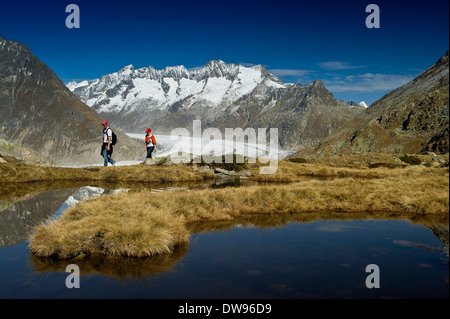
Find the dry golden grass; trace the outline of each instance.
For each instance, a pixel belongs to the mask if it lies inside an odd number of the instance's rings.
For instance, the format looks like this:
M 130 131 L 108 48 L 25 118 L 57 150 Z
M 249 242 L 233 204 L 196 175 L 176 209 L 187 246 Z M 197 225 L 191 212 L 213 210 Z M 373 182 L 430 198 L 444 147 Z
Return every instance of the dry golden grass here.
M 189 235 L 185 227 L 184 218 L 161 210 L 149 210 L 144 206 L 147 201 L 135 199 L 131 206 L 129 201 L 121 199 L 125 194 L 110 197 L 116 199 L 111 203 L 109 197 L 102 196 L 102 199 L 107 199 L 106 204 L 103 200 L 99 201 L 88 200 L 65 212 L 61 220 L 51 222 L 46 225 L 42 225 L 32 237 L 30 245 L 34 254 L 38 256 L 49 256 L 56 255 L 63 259 L 73 257 L 82 253 L 88 254 L 99 253 L 110 256 L 135 256 L 139 257 L 150 256 L 171 252 L 177 245 L 186 243 Z
M 211 172 L 195 172 L 187 165 L 165 166 L 150 166 L 138 165 L 114 167 L 103 167 L 75 168 L 51 167 L 31 166 L 23 164 L 18 164 L 8 163 L 0 165 L 0 183 L 17 183 L 47 181 L 96 181 L 119 182 L 166 182 L 195 181 L 213 178 L 214 174 Z
M 155 194 L 145 191 L 97 197 L 83 202 L 67 210 L 60 219 L 37 228 L 30 240 L 30 251 L 37 256 L 55 256 L 59 258 L 71 258 L 78 255 L 102 254 L 109 256 L 128 256 L 141 257 L 152 256 L 173 251 L 178 246 L 188 242 L 190 232 L 202 229 L 202 225 L 227 224 L 245 220 L 251 216 L 261 216 L 270 217 L 297 214 L 339 213 L 358 216 L 362 212 L 371 212 L 374 216 L 385 215 L 402 215 L 414 219 L 435 216 L 442 221 L 448 222 L 449 204 L 449 177 L 448 168 L 434 168 L 422 166 L 410 166 L 400 169 L 375 168 L 370 170 L 359 169 L 333 168 L 317 165 L 280 162 L 279 172 L 266 180 L 295 181 L 288 184 L 271 184 L 234 188 L 191 190 L 177 191 Z M 312 178 L 306 179 L 305 176 L 322 176 L 335 178 L 322 179 Z
M 285 161 L 279 161 L 277 172 L 273 174 L 259 174 L 259 168 L 255 167 L 251 167 L 249 170 L 254 177 L 253 180 L 264 182 L 293 182 L 305 180 L 305 177 L 309 178 L 341 178 L 345 177 L 364 178 L 376 179 L 392 173 L 391 171 L 386 168 L 369 169 L 365 168 L 352 168 L 332 167 L 321 164 L 302 164 Z

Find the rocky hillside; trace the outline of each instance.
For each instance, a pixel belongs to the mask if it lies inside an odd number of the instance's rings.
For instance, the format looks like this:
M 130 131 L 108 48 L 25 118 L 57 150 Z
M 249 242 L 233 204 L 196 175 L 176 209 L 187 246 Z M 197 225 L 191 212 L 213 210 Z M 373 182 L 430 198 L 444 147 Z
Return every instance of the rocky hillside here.
M 85 164 L 98 163 L 103 161 L 99 154 L 102 135 L 102 129 L 100 123 L 105 119 L 96 112 L 79 100 L 65 85 L 47 65 L 42 62 L 23 44 L 0 37 L 0 137 L 22 147 L 34 149 L 57 165 Z M 116 130 L 120 142 L 114 150 L 117 159 L 136 159 L 137 153 L 143 148 L 137 142 L 129 138 L 124 134 Z
M 449 153 L 449 51 L 436 62 L 436 63 L 410 82 L 389 93 L 374 103 L 363 112 L 321 141 L 315 147 L 304 150 L 293 156 L 330 156 L 330 155 L 372 152 L 383 152 L 397 154 L 430 152 L 439 153 Z
M 73 82 L 66 84 L 76 96 L 103 116 L 110 118 L 115 126 L 128 133 L 142 133 L 148 126 L 157 134 L 169 134 L 173 128 L 186 128 L 191 131 L 194 120 L 201 120 L 203 129 L 207 127 L 215 127 L 223 132 L 223 128 L 278 128 L 280 144 L 284 148 L 302 147 L 315 144 L 319 140 L 328 135 L 352 117 L 362 111 L 364 107 L 358 105 L 354 106 L 335 99 L 319 80 L 306 85 L 284 83 L 260 65 L 249 67 L 226 63 L 219 60 L 210 62 L 198 70 L 188 70 L 183 66 L 167 67 L 162 70 L 157 70 L 152 67 L 137 69 L 130 65 L 115 73 L 109 74 L 93 81 Z
M 10 162 L 15 163 L 24 163 L 30 165 L 47 166 L 51 166 L 52 164 L 51 162 L 36 151 L 32 149 L 18 146 L 12 143 L 0 138 L 0 163 L 6 163 Z M 0 182 L 2 182 L 2 178 L 0 176 Z

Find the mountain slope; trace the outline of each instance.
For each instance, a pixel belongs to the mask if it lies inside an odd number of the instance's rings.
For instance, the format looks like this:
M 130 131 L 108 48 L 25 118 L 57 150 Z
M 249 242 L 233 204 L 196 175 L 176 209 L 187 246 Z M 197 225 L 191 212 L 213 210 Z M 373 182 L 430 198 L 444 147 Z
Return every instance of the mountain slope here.
M 57 164 L 86 164 L 102 162 L 99 154 L 102 135 L 101 123 L 103 119 L 99 114 L 83 103 L 71 92 L 49 67 L 42 62 L 23 44 L 0 37 L 0 137 L 18 145 L 34 149 Z M 120 142 L 114 150 L 116 158 L 136 159 L 136 151 L 143 147 L 116 129 Z
M 167 67 L 162 70 L 156 70 L 152 67 L 137 69 L 130 65 L 115 73 L 109 74 L 95 80 L 78 83 L 74 82 L 66 84 L 79 98 L 102 115 L 111 119 L 116 126 L 129 133 L 141 133 L 149 126 L 157 134 L 169 134 L 173 128 L 186 128 L 191 131 L 193 120 L 202 120 L 202 128 L 213 127 L 223 130 L 225 128 L 260 128 L 279 127 L 280 146 L 289 147 L 299 147 L 312 145 L 351 118 L 362 111 L 363 107 L 353 107 L 333 97 L 319 80 L 304 86 L 297 84 L 285 84 L 279 79 L 260 65 L 250 67 L 234 64 L 228 64 L 219 60 L 209 62 L 202 68 L 195 70 L 188 70 L 183 66 Z
M 440 153 L 449 153 L 449 52 L 447 51 L 436 63 L 410 82 L 386 95 L 374 103 L 362 113 L 341 127 L 328 137 L 319 142 L 314 148 L 298 153 L 297 156 L 306 155 L 325 156 L 341 154 L 348 154 L 358 152 L 382 152 L 402 154 L 407 153 L 419 153 L 429 151 Z

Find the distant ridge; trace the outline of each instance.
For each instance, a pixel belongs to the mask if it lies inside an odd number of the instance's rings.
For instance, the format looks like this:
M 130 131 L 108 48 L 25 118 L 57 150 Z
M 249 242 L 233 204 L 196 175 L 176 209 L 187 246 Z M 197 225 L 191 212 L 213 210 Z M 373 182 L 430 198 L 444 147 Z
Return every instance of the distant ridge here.
M 428 152 L 443 153 L 449 153 L 449 52 L 447 51 L 437 62 L 414 79 L 403 86 L 396 89 L 382 97 L 363 112 L 321 141 L 313 148 L 299 152 L 296 156 L 325 156 L 363 152 L 382 152 L 399 154 Z

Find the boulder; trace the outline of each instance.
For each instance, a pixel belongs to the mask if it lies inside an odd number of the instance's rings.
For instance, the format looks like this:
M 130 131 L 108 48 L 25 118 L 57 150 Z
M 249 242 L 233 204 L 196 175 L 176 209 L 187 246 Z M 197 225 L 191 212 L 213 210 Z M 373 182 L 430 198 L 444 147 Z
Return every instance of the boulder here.
M 251 176 L 251 173 L 247 171 L 242 172 L 238 173 L 238 177 L 239 176 L 242 178 L 247 178 Z
M 203 173 L 204 172 L 208 172 L 213 170 L 208 166 L 206 165 L 204 166 L 203 167 L 199 169 L 199 172 Z
M 158 158 L 148 158 L 144 161 L 144 165 L 147 166 L 158 165 L 162 163 L 165 158 L 164 157 L 160 157 Z
M 234 176 L 236 175 L 235 171 L 230 171 L 223 169 L 219 168 L 215 168 L 214 173 L 227 175 L 230 176 Z

